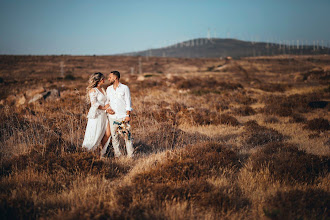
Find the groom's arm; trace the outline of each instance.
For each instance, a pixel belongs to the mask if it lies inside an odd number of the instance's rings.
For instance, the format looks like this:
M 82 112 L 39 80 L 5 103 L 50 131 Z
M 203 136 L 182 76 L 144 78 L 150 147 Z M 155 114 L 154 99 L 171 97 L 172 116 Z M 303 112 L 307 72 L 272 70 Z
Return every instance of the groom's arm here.
M 125 99 L 126 107 L 125 105 L 126 110 L 126 114 L 125 121 L 129 122 L 131 119 L 131 111 L 133 110 L 131 106 L 131 100 L 130 91 L 128 87 L 129 86 L 126 86 L 125 93 Z
M 128 87 L 126 85 L 125 92 L 125 102 L 126 106 L 125 107 L 126 111 L 130 113 L 133 109 L 132 110 L 131 98 L 130 91 Z

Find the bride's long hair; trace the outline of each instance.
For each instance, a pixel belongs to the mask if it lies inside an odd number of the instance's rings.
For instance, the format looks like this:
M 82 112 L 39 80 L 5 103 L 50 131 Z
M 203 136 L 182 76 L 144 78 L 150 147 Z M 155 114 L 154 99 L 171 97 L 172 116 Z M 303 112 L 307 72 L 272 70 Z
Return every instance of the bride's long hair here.
M 93 74 L 92 74 L 89 79 L 88 81 L 88 85 L 86 89 L 86 101 L 88 104 L 90 100 L 89 93 L 91 89 L 97 87 L 100 81 L 106 78 L 105 77 L 101 72 L 97 72 Z

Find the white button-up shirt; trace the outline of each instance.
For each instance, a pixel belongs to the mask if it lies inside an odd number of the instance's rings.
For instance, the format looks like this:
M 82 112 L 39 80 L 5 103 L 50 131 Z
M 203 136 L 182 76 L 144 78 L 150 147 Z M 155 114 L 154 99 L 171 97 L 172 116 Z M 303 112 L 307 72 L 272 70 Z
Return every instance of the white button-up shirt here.
M 120 82 L 118 86 L 115 90 L 113 86 L 114 85 L 109 86 L 106 90 L 107 96 L 107 100 L 110 105 L 111 109 L 113 109 L 115 113 L 114 115 L 109 114 L 109 117 L 116 120 L 125 118 L 126 116 L 126 111 L 132 111 L 131 102 L 130 90 L 129 90 L 128 86 L 125 85 L 121 83 Z

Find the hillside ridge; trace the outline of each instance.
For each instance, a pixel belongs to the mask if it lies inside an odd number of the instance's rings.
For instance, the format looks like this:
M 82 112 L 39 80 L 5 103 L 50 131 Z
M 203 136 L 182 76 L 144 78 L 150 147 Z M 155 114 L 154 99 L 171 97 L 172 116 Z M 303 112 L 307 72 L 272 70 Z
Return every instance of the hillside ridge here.
M 140 56 L 172 57 L 185 58 L 208 58 L 225 57 L 230 56 L 234 58 L 257 56 L 267 56 L 287 54 L 296 55 L 330 54 L 330 48 L 318 45 L 303 45 L 296 42 L 294 44 L 282 44 L 262 42 L 257 42 L 245 41 L 228 38 L 223 39 L 219 38 L 199 38 L 181 42 L 166 47 L 151 49 L 129 53 L 119 54 L 117 55 Z

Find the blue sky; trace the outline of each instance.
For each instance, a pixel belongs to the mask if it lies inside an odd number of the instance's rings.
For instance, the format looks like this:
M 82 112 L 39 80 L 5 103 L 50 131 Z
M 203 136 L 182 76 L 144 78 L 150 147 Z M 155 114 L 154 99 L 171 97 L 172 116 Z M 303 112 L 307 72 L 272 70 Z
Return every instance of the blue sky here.
M 98 55 L 122 53 L 162 47 L 186 40 L 197 38 L 206 37 L 209 31 L 211 37 L 271 42 L 299 40 L 310 45 L 315 40 L 323 42 L 325 46 L 330 44 L 330 0 L 192 0 L 124 0 L 120 1 L 104 0 L 0 0 L 0 54 L 47 54 Z

